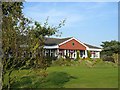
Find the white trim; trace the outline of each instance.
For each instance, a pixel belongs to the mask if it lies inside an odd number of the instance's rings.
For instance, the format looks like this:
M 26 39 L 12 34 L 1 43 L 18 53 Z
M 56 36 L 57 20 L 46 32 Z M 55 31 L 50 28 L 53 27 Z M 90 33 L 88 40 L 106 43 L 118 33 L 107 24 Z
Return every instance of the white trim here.
M 59 46 L 70 41 L 71 40 L 73 39 L 71 38 L 67 40 L 57 45 L 59 45 Z
M 90 48 L 85 45 L 85 44 L 73 37 L 59 44 L 59 46 L 68 42 L 72 40 L 73 39 L 74 39 L 81 44 L 87 48 L 85 49 Z
M 45 49 L 56 49 L 60 47 L 57 45 L 53 45 L 55 46 L 44 46 Z
M 102 49 L 90 48 L 86 49 L 92 51 L 102 51 Z
M 87 52 L 87 50 L 85 50 L 85 58 L 87 58 L 88 57 Z

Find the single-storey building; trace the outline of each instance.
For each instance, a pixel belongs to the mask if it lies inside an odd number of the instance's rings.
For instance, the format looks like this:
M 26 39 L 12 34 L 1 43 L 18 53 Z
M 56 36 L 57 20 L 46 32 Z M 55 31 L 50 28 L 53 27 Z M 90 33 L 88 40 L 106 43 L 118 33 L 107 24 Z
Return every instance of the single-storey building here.
M 77 51 L 81 52 L 80 53 L 80 54 L 79 56 L 83 58 L 87 58 L 88 56 L 87 51 L 90 51 L 91 55 L 91 58 L 100 58 L 100 51 L 103 50 L 99 47 L 93 46 L 82 42 L 73 37 L 68 37 L 70 38 L 60 38 L 62 39 L 56 38 L 45 38 L 45 47 L 44 45 L 45 52 L 45 56 L 48 56 L 46 55 L 53 57 L 59 57 L 61 56 L 65 58 L 66 56 L 70 56 L 69 57 L 74 59 L 77 58 Z

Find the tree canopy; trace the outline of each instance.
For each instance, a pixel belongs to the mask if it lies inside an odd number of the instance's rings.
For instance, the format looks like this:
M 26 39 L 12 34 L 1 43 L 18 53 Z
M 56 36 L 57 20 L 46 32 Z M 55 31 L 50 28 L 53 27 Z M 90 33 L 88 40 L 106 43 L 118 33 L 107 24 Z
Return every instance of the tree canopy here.
M 113 41 L 108 41 L 102 42 L 101 47 L 102 45 L 103 49 L 102 53 L 109 56 L 113 55 L 113 53 L 120 53 L 120 42 L 115 40 L 111 40 Z

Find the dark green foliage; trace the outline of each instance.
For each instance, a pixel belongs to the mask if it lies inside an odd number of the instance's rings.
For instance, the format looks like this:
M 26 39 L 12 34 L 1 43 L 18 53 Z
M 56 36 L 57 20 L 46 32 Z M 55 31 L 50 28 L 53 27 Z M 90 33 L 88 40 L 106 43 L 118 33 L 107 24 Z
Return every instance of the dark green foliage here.
M 2 2 L 2 12 L 4 16 L 8 16 L 11 15 L 15 18 L 17 19 L 19 17 L 20 19 L 22 11 L 23 7 L 23 3 L 21 2 L 15 2 L 17 3 L 13 2 Z
M 103 62 L 104 61 L 108 61 L 113 62 L 115 63 L 114 58 L 111 56 L 106 56 L 102 57 Z
M 23 88 L 26 88 L 29 87 L 30 85 L 32 85 L 32 79 L 31 78 L 33 78 L 33 77 L 28 77 L 28 76 L 25 76 L 21 78 L 20 80 L 14 83 L 14 84 L 12 85 L 13 88 L 17 88 L 18 86 Z M 14 86 L 14 87 L 13 86 Z
M 120 53 L 120 42 L 113 40 L 112 41 L 108 41 L 102 42 L 101 46 L 103 47 L 103 51 L 100 53 L 103 55 L 112 56 L 113 53 Z
M 113 41 L 108 41 L 102 42 L 102 45 L 100 45 L 104 48 L 103 49 L 101 53 L 101 57 L 103 60 L 104 61 L 110 61 L 116 63 L 117 63 L 118 59 L 116 58 L 118 58 L 118 54 L 120 54 L 120 42 L 119 41 L 111 40 Z
M 54 66 L 58 66 L 56 65 L 61 66 L 71 66 L 72 62 L 71 63 L 71 59 L 67 58 L 69 59 L 60 58 L 58 59 L 54 61 L 53 61 L 52 65 Z
M 53 63 L 51 62 L 57 60 L 57 57 L 46 56 L 45 58 L 44 56 L 44 58 L 48 67 L 49 66 Z
M 58 65 L 62 66 L 64 62 L 64 59 L 62 58 L 60 58 L 54 61 L 53 62 L 52 64 L 54 65 Z
M 25 61 L 23 60 L 22 62 L 20 61 L 18 56 L 16 55 L 18 55 L 18 51 L 22 51 L 20 50 L 18 44 L 19 46 L 18 33 L 16 28 L 18 23 L 23 17 L 22 11 L 23 5 L 23 3 L 21 2 L 2 2 L 2 10 L 3 14 L 2 21 L 2 41 L 3 57 L 2 59 L 3 63 L 2 61 L 3 65 L 3 74 L 2 72 L 3 77 L 2 78 L 4 82 L 4 74 L 7 72 L 8 69 L 9 73 L 8 75 L 9 79 L 8 88 L 10 88 L 10 84 L 12 81 L 10 75 L 12 71 L 13 70 L 21 64 L 19 63 L 23 64 L 21 63 Z M 3 87 L 4 85 L 4 84 L 3 82 Z

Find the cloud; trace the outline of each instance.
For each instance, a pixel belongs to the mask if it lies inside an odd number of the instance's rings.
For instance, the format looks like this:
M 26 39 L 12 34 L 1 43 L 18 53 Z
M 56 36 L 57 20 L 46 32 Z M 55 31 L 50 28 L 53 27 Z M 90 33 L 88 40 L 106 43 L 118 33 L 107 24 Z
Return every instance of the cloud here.
M 28 2 L 30 3 L 26 3 L 25 6 L 24 12 L 27 17 L 30 17 L 37 21 L 42 22 L 40 23 L 44 23 L 47 17 L 49 16 L 49 24 L 52 25 L 58 25 L 60 21 L 66 19 L 66 26 L 64 27 L 73 27 L 77 25 L 88 21 L 93 20 L 100 18 L 102 19 L 102 18 L 106 17 L 110 14 L 114 14 L 115 11 L 107 11 L 102 8 L 106 8 L 106 7 L 108 3 L 102 3 L 104 2 L 100 3 L 96 2 L 92 3 L 91 2 L 87 3 L 83 2 L 79 3 L 50 3 L 37 2 L 39 3 Z
M 74 13 L 70 12 L 70 9 L 69 11 L 63 10 L 63 9 L 62 7 L 59 11 L 57 8 L 52 8 L 48 9 L 43 7 L 41 9 L 41 6 L 39 5 L 34 6 L 25 8 L 24 12 L 27 17 L 30 17 L 38 21 L 38 20 L 42 22 L 45 21 L 48 16 L 49 16 L 49 21 L 52 25 L 53 24 L 59 23 L 60 20 L 67 19 L 66 23 L 71 25 L 75 23 L 80 22 L 84 20 L 84 17 L 81 15 Z M 43 9 L 44 8 L 44 11 Z

